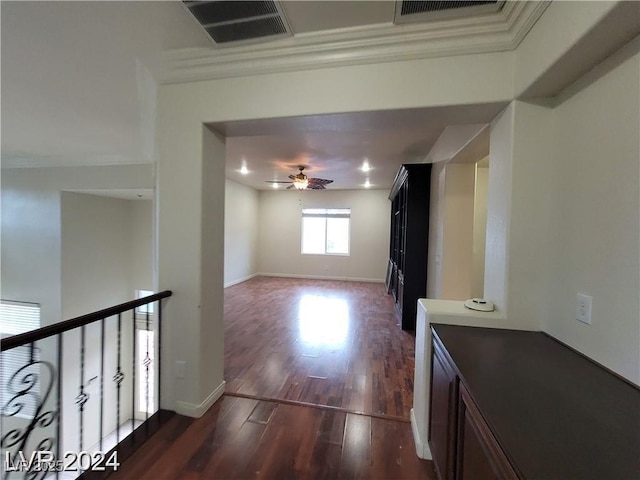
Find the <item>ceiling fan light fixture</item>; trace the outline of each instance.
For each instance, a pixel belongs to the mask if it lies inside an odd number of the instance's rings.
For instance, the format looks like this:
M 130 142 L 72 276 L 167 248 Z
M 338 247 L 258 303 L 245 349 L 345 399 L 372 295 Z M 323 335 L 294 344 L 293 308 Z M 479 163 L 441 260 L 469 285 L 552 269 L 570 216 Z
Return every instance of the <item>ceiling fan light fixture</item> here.
M 305 177 L 304 179 L 296 178 L 293 183 L 294 187 L 298 190 L 303 190 L 307 188 L 309 184 L 308 178 Z

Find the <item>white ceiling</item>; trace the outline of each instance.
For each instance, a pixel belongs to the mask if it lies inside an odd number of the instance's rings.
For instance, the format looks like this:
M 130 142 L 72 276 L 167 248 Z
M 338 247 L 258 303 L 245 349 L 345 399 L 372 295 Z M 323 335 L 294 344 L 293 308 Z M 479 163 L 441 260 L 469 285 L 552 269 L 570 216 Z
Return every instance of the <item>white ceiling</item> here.
M 205 47 L 210 44 L 179 2 L 9 2 L 1 1 L 2 84 L 2 166 L 43 165 L 95 165 L 150 162 L 155 118 L 155 83 L 153 78 L 161 68 L 164 50 L 197 46 Z
M 145 2 L 11 2 L 1 1 L 2 82 L 2 167 L 147 163 L 153 160 L 157 84 L 166 78 L 167 52 L 205 51 L 214 56 L 233 54 L 234 48 L 216 49 L 179 1 Z M 228 177 L 256 188 L 270 188 L 263 180 L 281 179 L 294 172 L 298 164 L 309 165 L 308 174 L 336 180 L 329 188 L 361 188 L 365 178 L 357 169 L 366 157 L 373 168 L 369 178 L 374 188 L 388 188 L 399 165 L 404 162 L 422 161 L 446 126 L 488 122 L 504 105 L 493 104 L 467 107 L 326 116 L 213 125 L 228 135 Z M 415 31 L 429 27 L 392 25 L 394 1 L 304 2 L 284 2 L 284 8 L 295 36 L 287 42 L 322 42 L 325 33 L 369 37 L 384 28 L 384 33 Z M 262 51 L 282 52 L 282 43 L 259 45 Z M 236 171 L 244 158 L 252 174 L 243 177 Z
M 297 165 L 304 165 L 307 176 L 335 180 L 327 189 L 363 189 L 367 178 L 372 189 L 389 189 L 401 164 L 435 160 L 440 161 L 449 159 L 505 107 L 504 102 L 479 105 L 325 115 L 309 117 L 233 122 L 210 124 L 211 128 L 227 136 L 227 178 L 256 189 L 266 190 L 274 188 L 266 180 L 287 181 L 288 175 L 297 173 Z M 444 131 L 451 134 L 442 136 L 447 148 L 439 148 L 443 153 L 437 158 L 430 159 L 426 157 Z M 372 170 L 364 173 L 361 168 L 366 159 Z M 247 175 L 239 172 L 244 164 L 248 169 Z

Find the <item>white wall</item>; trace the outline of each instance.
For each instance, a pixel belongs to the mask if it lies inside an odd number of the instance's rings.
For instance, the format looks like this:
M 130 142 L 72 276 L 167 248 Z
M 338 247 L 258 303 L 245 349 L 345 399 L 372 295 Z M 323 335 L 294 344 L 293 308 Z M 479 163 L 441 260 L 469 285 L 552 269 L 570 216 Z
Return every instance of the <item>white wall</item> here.
M 124 302 L 134 297 L 130 273 L 133 249 L 131 245 L 132 219 L 132 201 L 76 193 L 62 192 L 61 210 L 62 254 L 62 306 L 63 318 L 71 318 Z M 84 408 L 84 448 L 97 444 L 99 439 L 101 353 L 101 325 L 93 324 L 86 327 L 83 384 L 80 377 L 81 347 L 80 336 L 76 330 L 64 336 L 63 373 L 63 449 L 75 449 L 80 447 L 78 438 L 79 418 L 75 398 L 78 394 L 82 383 L 90 397 Z M 105 378 L 104 401 L 108 407 L 104 413 L 105 434 L 116 429 L 116 394 L 115 385 L 111 379 L 116 372 L 117 332 L 114 318 L 110 318 L 105 325 Z M 123 384 L 121 421 L 131 416 L 130 389 L 131 373 L 131 320 L 124 322 L 127 327 L 122 335 L 124 353 L 121 360 L 129 381 Z M 96 381 L 89 383 L 90 378 L 99 377 Z
M 258 191 L 226 179 L 225 186 L 225 235 L 224 248 L 225 254 L 224 283 L 226 287 L 247 279 L 257 274 L 258 270 Z
M 445 167 L 445 187 L 442 253 L 442 282 L 440 298 L 450 300 L 467 300 L 471 295 L 473 268 L 473 243 L 474 209 L 475 163 L 448 163 Z
M 130 275 L 131 253 L 131 201 L 76 193 L 62 192 L 61 214 L 62 252 L 62 318 L 70 318 L 124 302 L 134 297 Z
M 141 263 L 132 261 L 133 252 L 143 250 L 151 251 L 151 210 L 147 202 L 133 202 L 74 193 L 62 192 L 67 189 L 149 188 L 152 184 L 152 167 L 148 165 L 103 167 L 2 169 L 2 298 L 41 302 L 43 326 L 133 298 L 132 281 L 132 265 L 146 285 L 152 283 L 149 276 L 151 255 Z M 79 393 L 79 334 L 75 332 L 64 335 L 64 410 L 63 449 L 78 450 L 78 415 L 74 397 Z M 84 447 L 90 447 L 97 441 L 98 427 L 96 423 L 99 392 L 99 380 L 88 386 L 91 399 L 86 406 Z M 87 328 L 85 381 L 99 374 L 99 325 Z M 109 401 L 116 399 L 112 380 L 115 351 L 115 324 L 107 321 L 106 332 L 111 341 L 106 348 L 105 398 Z M 57 345 L 52 339 L 39 342 L 41 357 L 57 365 Z M 122 419 L 130 417 L 130 390 L 125 383 L 122 390 Z M 123 365 L 130 365 L 130 336 L 123 335 Z M 115 406 L 105 414 L 105 430 L 115 427 Z M 144 235 L 133 221 L 147 223 Z M 55 388 L 49 402 L 55 409 Z
M 513 103 L 497 116 L 491 124 L 490 153 L 490 162 L 488 180 L 486 238 L 485 261 L 485 274 L 484 278 L 485 298 L 494 302 L 496 310 L 506 312 L 508 287 L 507 282 L 508 254 L 508 232 L 510 215 L 511 187 L 511 170 L 513 154 L 513 136 L 514 108 Z
M 373 281 L 384 281 L 389 253 L 390 203 L 387 190 L 331 190 L 319 191 L 307 190 L 302 192 L 294 191 L 260 191 L 259 254 L 259 270 L 261 274 Z M 301 214 L 302 208 L 351 208 L 350 256 L 322 255 L 301 255 Z
M 476 169 L 475 163 L 461 163 L 439 162 L 432 165 L 431 185 L 427 296 L 434 299 L 465 300 L 473 296 L 482 297 L 483 293 L 486 225 L 486 197 L 488 168 Z M 477 170 L 482 170 L 481 175 L 476 174 Z
M 445 189 L 446 161 L 434 163 L 432 166 L 431 177 L 430 200 L 429 229 L 428 263 L 427 268 L 427 298 L 440 299 L 442 294 L 442 254 L 444 234 L 445 204 Z
M 61 236 L 60 213 L 60 193 L 53 189 L 46 189 L 37 184 L 32 184 L 28 176 L 22 174 L 30 172 L 22 171 L 2 171 L 2 243 L 2 299 L 39 303 L 41 307 L 41 322 L 43 326 L 61 321 Z
M 639 216 L 640 124 L 640 83 L 639 44 L 637 39 L 557 97 L 555 107 L 515 102 L 493 123 L 489 186 L 485 286 L 485 295 L 506 311 L 510 325 L 531 329 L 542 329 L 614 371 L 637 383 L 640 379 L 640 220 Z M 577 292 L 593 296 L 593 325 L 585 325 L 575 320 Z M 637 53 L 629 57 L 629 48 Z
M 130 276 L 132 290 L 144 290 L 153 291 L 155 274 L 153 261 L 154 257 L 153 242 L 153 202 L 149 200 L 138 200 L 130 202 L 131 226 L 131 247 L 132 249 L 130 266 L 131 270 Z
M 149 188 L 153 186 L 152 165 L 130 165 L 109 167 L 75 167 L 2 169 L 2 240 L 2 298 L 41 303 L 42 324 L 45 325 L 62 321 L 61 288 L 61 191 L 78 189 Z
M 471 293 L 471 297 L 483 298 L 484 292 L 484 272 L 485 260 L 486 238 L 486 225 L 487 211 L 486 207 L 488 178 L 488 167 L 478 167 L 476 163 L 475 180 L 474 205 L 473 234 L 473 267 Z
M 640 42 L 636 39 L 634 56 L 566 100 L 553 111 L 553 148 L 554 170 L 548 181 L 553 193 L 553 209 L 551 217 L 550 273 L 548 281 L 549 314 L 542 325 L 546 331 L 631 380 L 640 384 L 640 320 L 639 316 L 640 294 L 640 186 L 640 56 L 637 52 Z M 576 293 L 593 295 L 593 324 L 588 326 L 575 320 Z

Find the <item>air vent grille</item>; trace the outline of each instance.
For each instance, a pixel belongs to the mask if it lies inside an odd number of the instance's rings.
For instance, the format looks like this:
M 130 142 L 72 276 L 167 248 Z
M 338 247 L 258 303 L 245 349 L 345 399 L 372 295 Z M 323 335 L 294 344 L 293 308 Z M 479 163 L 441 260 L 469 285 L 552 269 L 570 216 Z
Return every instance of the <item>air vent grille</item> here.
M 272 39 L 291 35 L 290 30 L 278 2 L 274 1 L 183 1 L 183 3 L 216 44 L 235 44 L 239 42 L 247 43 L 263 39 Z
M 282 20 L 278 17 L 271 17 L 252 20 L 240 23 L 218 25 L 206 28 L 207 31 L 217 43 L 223 43 L 239 41 L 255 38 L 259 38 L 282 34 L 287 32 Z
M 396 24 L 436 20 L 478 15 L 498 12 L 503 6 L 506 0 L 474 0 L 442 1 L 431 1 L 397 0 L 396 5 L 395 17 L 394 21 Z

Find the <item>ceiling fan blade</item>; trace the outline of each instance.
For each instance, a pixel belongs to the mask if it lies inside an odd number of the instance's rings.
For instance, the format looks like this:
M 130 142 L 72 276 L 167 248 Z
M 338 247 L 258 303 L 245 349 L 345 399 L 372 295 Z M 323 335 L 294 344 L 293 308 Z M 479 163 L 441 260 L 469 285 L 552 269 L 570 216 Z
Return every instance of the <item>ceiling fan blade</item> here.
M 333 180 L 324 179 L 320 178 L 309 178 L 309 184 L 320 185 L 326 185 L 334 182 L 333 181 Z
M 326 188 L 323 184 L 311 183 L 310 183 L 307 188 L 310 189 L 319 190 L 326 189 Z
M 291 189 L 295 188 L 293 184 L 291 185 L 289 185 L 286 189 L 290 190 Z
M 296 176 L 294 175 L 289 175 L 288 178 L 292 180 L 295 180 L 296 178 Z

